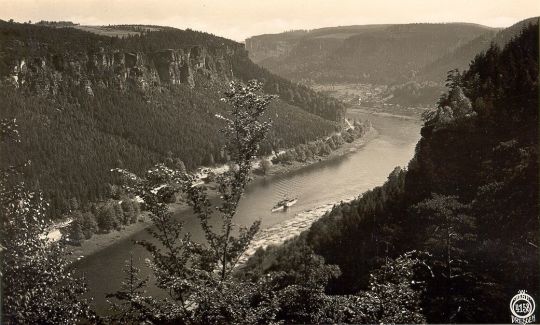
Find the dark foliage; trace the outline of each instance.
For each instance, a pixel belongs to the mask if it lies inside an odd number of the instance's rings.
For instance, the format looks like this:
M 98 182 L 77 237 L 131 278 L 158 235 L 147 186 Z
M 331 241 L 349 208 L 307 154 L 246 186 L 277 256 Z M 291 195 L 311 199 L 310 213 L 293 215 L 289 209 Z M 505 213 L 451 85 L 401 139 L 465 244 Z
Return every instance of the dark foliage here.
M 333 211 L 315 223 L 305 235 L 307 243 L 330 264 L 338 265 L 343 273 L 326 287 L 333 294 L 350 294 L 369 287 L 369 272 L 401 254 L 414 249 L 429 250 L 432 254 L 427 263 L 431 266 L 431 275 L 424 278 L 426 289 L 423 299 L 423 309 L 428 322 L 506 323 L 510 321 L 507 303 L 518 290 L 525 289 L 534 297 L 539 297 L 539 266 L 538 248 L 540 244 L 538 210 L 538 25 L 528 27 L 502 50 L 495 46 L 475 58 L 468 71 L 461 73 L 452 70 L 447 81 L 449 92 L 440 98 L 438 110 L 428 114 L 416 152 L 406 171 L 395 169 L 384 185 L 367 192 L 353 202 L 335 207 Z M 291 252 L 284 248 L 257 254 L 246 273 L 262 274 L 270 264 L 273 270 L 285 269 L 288 265 L 280 263 Z
M 122 92 L 112 87 L 93 87 L 93 96 L 88 95 L 84 87 L 70 82 L 76 78 L 64 78 L 57 93 L 44 96 L 30 89 L 14 89 L 10 86 L 0 86 L 0 118 L 16 118 L 20 123 L 22 138 L 19 147 L 7 145 L 6 150 L 12 154 L 0 156 L 0 165 L 5 166 L 27 154 L 33 163 L 29 168 L 27 179 L 37 183 L 51 203 L 51 215 L 57 217 L 69 211 L 69 199 L 75 196 L 82 206 L 107 198 L 109 193 L 107 184 L 116 182 L 109 170 L 113 168 L 124 168 L 140 173 L 156 163 L 167 159 L 181 162 L 189 171 L 198 167 L 228 162 L 229 158 L 223 148 L 224 144 L 217 131 L 224 123 L 215 115 L 224 113 L 224 105 L 219 100 L 219 94 L 225 87 L 219 81 L 211 82 L 205 76 L 195 75 L 196 87 L 192 88 L 187 85 L 163 86 L 148 93 L 137 91 Z M 59 53 L 76 63 L 78 56 L 105 50 L 136 51 L 149 53 L 166 48 L 182 48 L 193 45 L 202 45 L 211 53 L 232 52 L 233 73 L 240 78 L 262 77 L 266 79 L 269 92 L 290 92 L 295 95 L 273 103 L 268 113 L 274 123 L 267 140 L 261 144 L 259 154 L 269 154 L 273 150 L 290 147 L 320 138 L 337 130 L 343 107 L 337 102 L 303 87 L 297 86 L 256 66 L 249 60 L 241 44 L 205 33 L 161 27 L 155 31 L 140 30 L 139 35 L 122 38 L 96 35 L 73 28 L 57 28 L 24 24 L 0 22 L 0 81 L 11 73 L 14 60 L 42 58 L 48 59 Z M 53 84 L 53 75 L 45 75 L 44 85 Z M 110 78 L 93 71 L 92 78 Z M 83 72 L 91 73 L 90 67 L 81 67 Z
M 519 22 L 511 26 L 497 32 L 494 30 L 481 35 L 466 43 L 461 45 L 429 64 L 423 67 L 418 73 L 417 78 L 420 80 L 430 80 L 440 82 L 444 82 L 444 75 L 447 70 L 456 68 L 461 69 L 466 69 L 472 60 L 476 55 L 489 49 L 491 43 L 495 43 L 501 47 L 503 47 L 512 39 L 521 33 L 523 29 L 529 25 L 538 23 L 538 17 L 533 17 Z
M 33 190 L 21 179 L 27 163 L 20 162 L 0 170 L 0 258 L 1 310 L 0 321 L 4 324 L 72 324 L 84 318 L 90 319 L 91 315 L 87 300 L 82 297 L 86 290 L 86 284 L 69 267 L 69 262 L 66 258 L 63 242 L 50 241 L 46 235 L 53 224 L 47 220 L 45 213 L 48 205 L 39 190 Z M 19 143 L 19 131 L 15 120 L 0 120 L 0 142 L 10 142 Z M 0 151 L 2 155 L 7 153 Z

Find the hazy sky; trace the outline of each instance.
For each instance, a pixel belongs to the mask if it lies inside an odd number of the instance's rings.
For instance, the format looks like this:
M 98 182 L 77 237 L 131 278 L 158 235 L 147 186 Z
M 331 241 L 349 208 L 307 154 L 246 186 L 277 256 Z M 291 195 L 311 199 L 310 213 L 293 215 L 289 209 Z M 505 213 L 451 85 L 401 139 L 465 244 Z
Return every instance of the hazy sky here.
M 293 29 L 311 29 L 319 27 L 360 24 L 426 22 L 472 22 L 495 27 L 505 27 L 525 18 L 540 15 L 540 0 L 361 0 L 178 0 L 0 0 L 0 19 L 6 20 L 11 18 L 17 21 L 66 20 L 92 25 L 109 24 L 126 24 L 130 23 L 163 25 L 201 30 L 241 41 L 250 36 L 267 33 L 276 33 Z

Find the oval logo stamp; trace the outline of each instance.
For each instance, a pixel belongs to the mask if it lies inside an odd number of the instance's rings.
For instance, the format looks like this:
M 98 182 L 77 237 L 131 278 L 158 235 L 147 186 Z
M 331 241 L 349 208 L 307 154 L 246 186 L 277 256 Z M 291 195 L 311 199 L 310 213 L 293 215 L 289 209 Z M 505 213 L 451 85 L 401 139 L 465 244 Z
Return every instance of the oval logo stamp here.
M 534 313 L 535 309 L 535 302 L 533 298 L 524 290 L 520 290 L 510 301 L 510 309 L 511 313 L 512 323 L 527 324 L 535 322 L 535 317 Z

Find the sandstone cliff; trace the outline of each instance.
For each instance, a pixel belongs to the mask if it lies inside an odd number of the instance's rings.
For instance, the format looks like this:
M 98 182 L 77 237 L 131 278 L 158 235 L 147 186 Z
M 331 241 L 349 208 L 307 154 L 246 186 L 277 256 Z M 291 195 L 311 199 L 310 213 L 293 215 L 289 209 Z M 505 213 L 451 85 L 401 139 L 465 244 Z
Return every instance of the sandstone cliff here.
M 226 49 L 217 53 L 211 53 L 203 46 L 192 46 L 178 49 L 165 49 L 148 53 L 142 52 L 129 52 L 121 50 L 101 48 L 97 51 L 81 52 L 76 51 L 59 54 L 49 54 L 45 56 L 24 56 L 10 62 L 10 72 L 4 81 L 17 88 L 28 90 L 44 95 L 56 95 L 63 85 L 81 85 L 89 95 L 93 95 L 96 87 L 117 89 L 121 91 L 134 90 L 145 92 L 165 86 L 183 84 L 193 88 L 196 84 L 196 74 L 211 80 L 229 81 L 233 76 L 230 57 L 235 54 L 233 50 Z

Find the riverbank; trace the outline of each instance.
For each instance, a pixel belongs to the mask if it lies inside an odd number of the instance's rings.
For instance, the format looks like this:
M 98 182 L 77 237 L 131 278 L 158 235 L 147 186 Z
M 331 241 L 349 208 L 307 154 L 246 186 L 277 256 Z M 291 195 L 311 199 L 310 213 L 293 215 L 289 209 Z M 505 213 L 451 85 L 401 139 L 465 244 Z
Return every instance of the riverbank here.
M 355 112 L 369 114 L 378 116 L 387 117 L 397 118 L 416 121 L 421 121 L 421 114 L 417 113 L 410 115 L 398 114 L 381 111 L 373 109 L 369 109 L 356 107 L 354 108 L 350 108 L 348 109 L 348 113 L 352 113 L 354 114 Z
M 132 224 L 124 226 L 121 231 L 114 230 L 108 233 L 96 233 L 89 239 L 83 240 L 79 246 L 67 245 L 66 250 L 68 254 L 68 259 L 73 262 L 78 261 L 88 256 L 95 254 L 104 249 L 109 247 L 119 241 L 129 237 L 147 228 L 153 224 L 145 211 L 139 217 L 138 221 Z
M 115 244 L 116 242 L 124 240 L 153 225 L 146 212 L 142 213 L 140 218 L 136 223 L 125 226 L 122 230 L 118 231 L 114 230 L 108 233 L 95 234 L 89 239 L 82 241 L 80 246 L 74 246 L 68 245 L 67 250 L 69 254 L 69 259 L 74 262 L 83 259 Z M 288 164 L 272 164 L 266 175 L 261 175 L 253 174 L 253 178 L 259 178 L 287 174 L 318 163 L 338 158 L 356 151 L 378 136 L 377 130 L 371 127 L 363 136 L 350 143 L 346 143 L 334 150 L 328 156 L 323 156 L 304 162 L 292 162 Z M 303 212 L 293 218 L 291 223 L 285 223 L 284 226 L 287 232 L 295 233 L 291 227 L 295 227 L 301 231 L 322 215 L 323 210 L 331 208 L 333 204 L 332 204 Z M 186 203 L 173 203 L 168 206 L 172 212 L 176 213 L 189 210 L 190 208 Z M 211 198 L 217 195 L 216 190 L 209 190 L 209 195 Z M 274 238 L 264 229 L 260 231 L 270 238 Z M 210 188 L 215 188 L 214 183 L 210 183 L 206 185 Z M 275 232 L 277 230 L 272 230 L 271 233 Z
M 310 159 L 303 162 L 297 161 L 293 161 L 286 164 L 282 163 L 272 164 L 265 175 L 254 175 L 255 178 L 280 175 L 296 171 L 309 166 L 322 162 L 338 158 L 356 151 L 362 147 L 370 141 L 378 136 L 376 128 L 370 127 L 370 129 L 361 137 L 350 143 L 345 143 L 338 148 L 330 152 L 330 154 L 326 156 L 319 156 L 315 159 Z
M 108 233 L 95 233 L 92 237 L 81 242 L 81 245 L 77 246 L 68 245 L 66 249 L 70 261 L 75 262 L 97 253 L 113 245 L 118 242 L 126 239 L 152 226 L 153 224 L 147 212 L 142 212 L 138 219 L 138 221 L 132 224 L 123 227 L 120 231 L 114 230 Z M 184 203 L 173 203 L 169 205 L 169 210 L 174 213 L 190 210 L 192 208 Z

